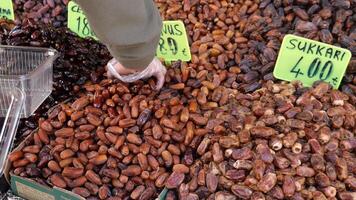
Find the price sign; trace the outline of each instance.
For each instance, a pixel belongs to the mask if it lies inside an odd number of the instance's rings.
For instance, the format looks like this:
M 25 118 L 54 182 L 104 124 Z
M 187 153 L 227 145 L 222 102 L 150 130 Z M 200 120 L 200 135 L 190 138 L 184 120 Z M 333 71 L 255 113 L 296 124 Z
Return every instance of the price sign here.
M 1 0 L 0 3 L 0 18 L 5 18 L 10 20 L 14 20 L 15 18 L 13 8 L 12 0 Z
M 158 47 L 156 53 L 157 57 L 162 58 L 166 61 L 175 61 L 179 60 L 186 61 L 190 61 L 191 59 L 191 54 L 187 36 L 185 27 L 182 21 L 164 21 L 161 33 L 161 35 Z
M 338 89 L 352 55 L 350 51 L 342 48 L 293 35 L 286 35 L 283 40 L 274 70 L 274 76 L 279 79 L 290 81 L 295 80 L 299 80 L 306 86 L 312 86 L 314 82 L 320 80 L 328 83 L 332 85 L 334 89 Z
M 75 3 L 72 1 L 70 1 L 68 5 L 68 18 L 67 25 L 70 30 L 78 34 L 78 36 L 85 38 L 86 37 L 91 37 L 97 40 L 97 39 L 94 33 L 90 27 L 87 19 L 80 7 Z

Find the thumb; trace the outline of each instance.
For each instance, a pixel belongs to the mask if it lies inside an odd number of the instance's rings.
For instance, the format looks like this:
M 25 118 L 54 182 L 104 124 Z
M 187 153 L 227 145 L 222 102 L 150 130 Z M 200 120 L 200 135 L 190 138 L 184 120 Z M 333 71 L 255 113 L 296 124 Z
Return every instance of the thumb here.
M 111 79 L 112 78 L 115 76 L 113 72 L 114 70 L 115 72 L 115 68 L 114 66 L 118 63 L 115 58 L 112 58 L 107 64 L 105 67 L 107 72 L 107 77 Z
M 163 72 L 157 72 L 155 75 L 155 76 L 157 79 L 156 88 L 154 89 L 159 90 L 162 88 L 165 81 L 165 73 Z
M 106 73 L 108 78 L 111 79 L 113 78 L 113 75 L 112 74 L 108 69 Z

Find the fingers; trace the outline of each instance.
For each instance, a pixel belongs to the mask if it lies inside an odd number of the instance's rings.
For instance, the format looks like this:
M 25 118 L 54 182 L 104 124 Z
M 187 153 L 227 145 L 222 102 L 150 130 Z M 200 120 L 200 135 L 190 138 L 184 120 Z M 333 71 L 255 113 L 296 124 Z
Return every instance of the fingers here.
M 114 73 L 113 75 L 112 71 L 114 67 L 117 62 L 115 58 L 112 58 L 107 64 L 105 68 L 106 68 L 107 73 L 107 77 L 111 79 L 112 78 L 114 77 Z
M 165 67 L 162 64 L 157 58 L 155 58 L 146 69 L 140 72 L 136 72 L 135 70 L 129 69 L 124 68 L 116 59 L 113 59 L 109 61 L 106 67 L 107 71 L 107 76 L 108 78 L 112 78 L 114 77 L 119 79 L 124 82 L 133 82 L 139 79 L 148 78 L 152 76 L 156 76 L 157 82 L 155 89 L 160 90 L 163 86 L 165 82 L 165 75 L 167 71 Z
M 157 79 L 156 88 L 154 89 L 159 90 L 162 88 L 165 81 L 165 71 L 163 72 L 159 72 L 155 74 L 155 76 Z
M 156 71 L 155 75 L 154 75 L 157 79 L 156 90 L 160 90 L 163 86 L 165 82 L 165 75 L 167 71 L 165 67 L 161 62 L 159 59 L 155 58 L 154 60 Z
M 112 73 L 107 69 L 109 68 L 106 68 L 107 73 L 106 73 L 108 78 L 110 79 L 114 78 L 113 77 Z

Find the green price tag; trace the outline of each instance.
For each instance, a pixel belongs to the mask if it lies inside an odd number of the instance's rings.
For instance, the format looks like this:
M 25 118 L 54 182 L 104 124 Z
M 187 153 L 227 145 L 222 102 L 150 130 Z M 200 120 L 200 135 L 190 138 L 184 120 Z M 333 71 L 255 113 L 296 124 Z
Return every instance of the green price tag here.
M 87 37 L 91 37 L 97 40 L 97 39 L 94 33 L 90 27 L 87 19 L 80 7 L 75 3 L 72 1 L 70 1 L 68 5 L 68 18 L 67 25 L 69 29 L 77 34 L 79 34 L 77 35 L 84 38 Z
M 350 51 L 342 48 L 293 35 L 286 35 L 283 40 L 274 70 L 274 76 L 279 79 L 290 81 L 295 80 L 299 80 L 306 86 L 312 86 L 314 82 L 319 80 L 330 83 L 334 89 L 338 89 L 352 55 Z
M 162 58 L 166 61 L 175 61 L 179 60 L 186 61 L 190 61 L 191 59 L 191 54 L 187 36 L 185 27 L 182 21 L 164 21 L 161 33 L 161 35 L 158 47 L 156 53 L 157 57 Z
M 1 0 L 0 3 L 0 18 L 5 18 L 10 20 L 14 20 L 15 18 L 13 8 L 12 0 Z

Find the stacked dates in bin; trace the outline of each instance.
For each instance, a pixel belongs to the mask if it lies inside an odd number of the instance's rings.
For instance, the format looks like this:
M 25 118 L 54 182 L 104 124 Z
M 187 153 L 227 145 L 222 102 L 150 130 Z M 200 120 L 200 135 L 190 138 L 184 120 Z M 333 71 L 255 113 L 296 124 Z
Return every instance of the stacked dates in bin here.
M 12 153 L 10 157 L 14 174 L 33 179 L 43 184 L 65 188 L 89 199 L 154 199 L 164 187 L 168 188 L 167 199 L 308 199 L 351 199 L 355 197 L 356 181 L 354 174 L 355 157 L 354 152 L 356 145 L 354 135 L 356 128 L 356 113 L 354 99 L 339 91 L 331 90 L 329 85 L 322 83 L 310 89 L 303 88 L 297 83 L 292 84 L 267 82 L 257 91 L 245 95 L 231 88 L 227 74 L 236 73 L 232 67 L 229 72 L 223 71 L 211 76 L 188 68 L 182 63 L 169 69 L 167 80 L 179 77 L 180 83 L 167 83 L 167 88 L 158 93 L 152 90 L 154 83 L 152 79 L 146 83 L 139 81 L 132 87 L 114 80 L 105 79 L 98 84 L 85 84 L 85 91 L 80 98 L 69 104 L 64 103 L 53 109 L 46 119 L 39 120 L 39 128 L 26 143 L 25 147 Z

